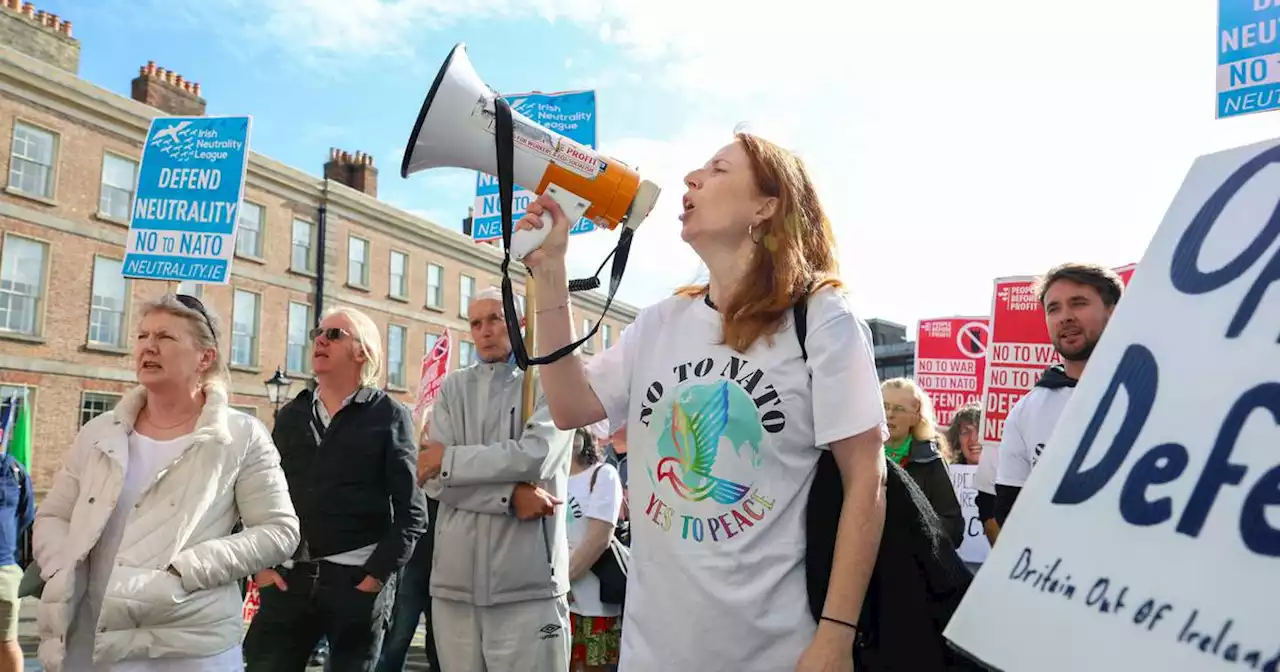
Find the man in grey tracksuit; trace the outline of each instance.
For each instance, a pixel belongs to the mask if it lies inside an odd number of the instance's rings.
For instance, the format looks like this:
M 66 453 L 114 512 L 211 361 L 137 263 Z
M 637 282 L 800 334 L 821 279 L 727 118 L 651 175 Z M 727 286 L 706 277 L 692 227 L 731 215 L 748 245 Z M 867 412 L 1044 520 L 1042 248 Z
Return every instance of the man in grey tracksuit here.
M 437 650 L 444 672 L 565 672 L 569 669 L 568 550 L 565 519 L 555 507 L 565 499 L 573 433 L 555 429 L 540 391 L 533 415 L 522 423 L 522 385 L 524 374 L 513 362 L 499 294 L 488 289 L 474 297 L 468 311 L 479 363 L 448 375 L 432 409 L 428 442 L 418 462 L 428 495 L 439 501 L 430 589 Z

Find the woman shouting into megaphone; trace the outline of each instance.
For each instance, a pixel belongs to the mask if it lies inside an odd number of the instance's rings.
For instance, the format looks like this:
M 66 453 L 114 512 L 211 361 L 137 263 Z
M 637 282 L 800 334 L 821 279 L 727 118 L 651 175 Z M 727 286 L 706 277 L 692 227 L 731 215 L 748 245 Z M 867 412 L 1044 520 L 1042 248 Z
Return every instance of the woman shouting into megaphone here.
M 621 672 L 678 668 L 769 672 L 853 670 L 852 648 L 884 521 L 884 411 L 868 328 L 851 310 L 839 280 L 832 229 L 802 161 L 786 150 L 755 135 L 742 133 L 685 178 L 681 234 L 709 269 L 710 283 L 682 288 L 672 297 L 644 309 L 616 344 L 586 364 L 574 354 L 541 367 L 540 378 L 554 421 L 561 429 L 580 428 L 607 418 L 614 427 L 625 425 L 635 478 L 629 492 L 634 546 L 622 632 Z M 564 258 L 570 222 L 546 195 L 530 205 L 518 228 L 540 229 L 542 212 L 552 214 L 552 232 L 526 262 L 534 274 L 539 354 L 552 352 L 574 341 Z M 834 562 L 820 620 L 810 615 L 805 572 L 805 504 L 823 450 L 833 454 L 844 484 Z M 793 316 L 808 315 L 798 331 Z

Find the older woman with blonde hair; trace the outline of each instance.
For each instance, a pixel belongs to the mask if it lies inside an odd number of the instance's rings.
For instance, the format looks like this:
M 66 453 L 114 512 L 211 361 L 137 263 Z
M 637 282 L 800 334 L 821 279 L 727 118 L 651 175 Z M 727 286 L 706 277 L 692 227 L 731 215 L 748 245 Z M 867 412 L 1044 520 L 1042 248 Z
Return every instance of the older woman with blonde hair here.
M 885 443 L 885 453 L 906 470 L 920 487 L 940 518 L 949 537 L 958 549 L 964 538 L 964 519 L 945 459 L 949 452 L 947 440 L 938 432 L 931 398 L 913 381 L 906 378 L 894 378 L 884 382 L 881 387 L 889 435 Z
M 195 297 L 169 294 L 142 305 L 133 351 L 139 386 L 125 395 L 114 409 L 88 422 L 78 434 L 35 517 L 34 552 L 46 584 L 39 609 L 40 661 L 46 670 L 199 670 L 203 672 L 242 669 L 242 601 L 238 581 L 289 558 L 299 542 L 299 526 L 275 445 L 261 421 L 229 407 L 226 370 L 219 348 L 217 318 Z

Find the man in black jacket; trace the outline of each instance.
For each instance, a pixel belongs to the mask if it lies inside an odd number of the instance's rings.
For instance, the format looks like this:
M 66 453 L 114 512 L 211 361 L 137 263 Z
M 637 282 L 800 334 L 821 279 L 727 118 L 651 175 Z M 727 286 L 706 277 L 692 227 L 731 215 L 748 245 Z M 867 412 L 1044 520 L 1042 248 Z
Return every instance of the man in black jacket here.
M 377 388 L 382 359 L 381 336 L 369 316 L 342 306 L 328 312 L 311 335 L 314 342 L 313 367 L 318 385 L 314 393 L 305 390 L 279 411 L 273 433 L 302 529 L 302 540 L 293 560 L 278 568 L 265 570 L 256 576 L 262 603 L 245 639 L 246 670 L 268 672 L 302 672 L 318 639 L 328 637 L 331 669 L 347 672 L 373 671 L 394 600 L 394 576 L 412 555 L 416 543 L 426 526 L 426 502 L 416 483 L 417 441 L 410 410 Z

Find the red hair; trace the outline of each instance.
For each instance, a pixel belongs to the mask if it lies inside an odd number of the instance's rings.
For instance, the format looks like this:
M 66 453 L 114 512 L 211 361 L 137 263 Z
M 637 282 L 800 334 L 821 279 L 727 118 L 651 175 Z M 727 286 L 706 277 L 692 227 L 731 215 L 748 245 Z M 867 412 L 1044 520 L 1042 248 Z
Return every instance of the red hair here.
M 763 336 L 771 343 L 786 315 L 807 289 L 813 293 L 825 287 L 841 288 L 833 231 L 803 162 L 791 152 L 762 138 L 746 133 L 737 133 L 736 139 L 746 152 L 757 190 L 763 195 L 777 199 L 777 206 L 772 216 L 756 227 L 754 235 L 758 240 L 746 281 L 734 290 L 726 305 L 721 307 L 724 317 L 722 342 L 742 354 Z M 703 298 L 709 291 L 709 283 L 681 287 L 675 294 L 692 298 Z

